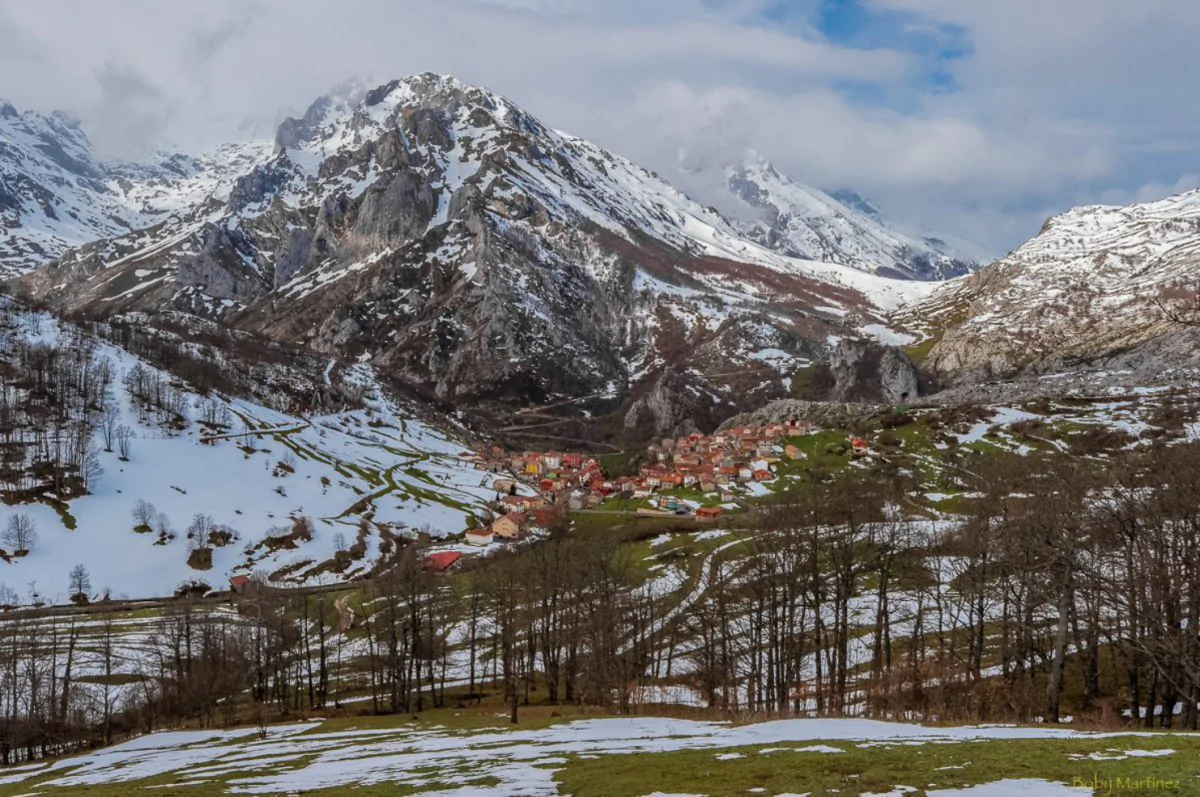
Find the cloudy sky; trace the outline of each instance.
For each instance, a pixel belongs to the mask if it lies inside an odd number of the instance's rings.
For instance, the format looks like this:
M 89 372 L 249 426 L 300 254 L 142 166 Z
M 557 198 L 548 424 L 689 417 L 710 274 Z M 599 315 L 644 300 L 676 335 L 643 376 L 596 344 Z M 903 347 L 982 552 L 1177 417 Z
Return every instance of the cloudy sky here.
M 194 149 L 253 134 L 268 135 L 279 118 L 301 112 L 319 93 L 356 74 L 384 79 L 431 69 L 500 91 L 552 126 L 583 136 L 671 177 L 683 149 L 692 163 L 714 167 L 753 147 L 799 181 L 828 188 L 853 187 L 904 224 L 955 234 L 999 254 L 1035 233 L 1046 216 L 1076 204 L 1155 198 L 1200 185 L 1200 110 L 1195 75 L 1200 73 L 1200 4 L 1192 0 L 337 0 L 104 0 L 0 0 L 0 95 L 23 109 L 63 109 L 81 118 L 102 154 L 127 157 L 165 143 Z M 701 195 L 708 189 L 701 175 L 683 187 Z

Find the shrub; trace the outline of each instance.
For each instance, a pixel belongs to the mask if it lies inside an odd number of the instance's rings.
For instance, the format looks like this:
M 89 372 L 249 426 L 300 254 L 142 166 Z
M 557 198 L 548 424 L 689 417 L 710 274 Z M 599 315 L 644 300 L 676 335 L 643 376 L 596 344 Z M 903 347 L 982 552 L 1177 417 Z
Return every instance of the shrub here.
M 895 429 L 910 424 L 914 422 L 914 416 L 908 413 L 897 412 L 893 410 L 885 414 L 881 419 L 881 426 L 885 429 Z

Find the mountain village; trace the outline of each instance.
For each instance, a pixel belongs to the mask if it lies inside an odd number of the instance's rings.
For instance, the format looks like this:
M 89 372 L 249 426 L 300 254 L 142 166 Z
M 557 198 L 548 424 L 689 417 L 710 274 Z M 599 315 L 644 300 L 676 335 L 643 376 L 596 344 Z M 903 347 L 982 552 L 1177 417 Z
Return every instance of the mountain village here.
M 477 453 L 461 452 L 460 459 L 472 461 L 476 469 L 496 475 L 492 485 L 497 496 L 492 506 L 498 516 L 484 527 L 466 529 L 464 536 L 468 545 L 487 546 L 498 540 L 519 540 L 533 529 L 546 529 L 565 513 L 594 510 L 619 501 L 632 502 L 633 509 L 624 510 L 640 516 L 683 516 L 711 522 L 738 508 L 746 497 L 766 495 L 765 483 L 776 481 L 779 462 L 803 460 L 807 455 L 787 440 L 812 433 L 812 423 L 793 419 L 787 423 L 737 427 L 708 434 L 695 433 L 677 438 L 665 438 L 648 446 L 636 475 L 616 476 L 606 475 L 597 459 L 586 454 L 545 451 L 508 452 L 498 446 Z M 855 456 L 867 453 L 866 441 L 852 437 L 849 444 Z

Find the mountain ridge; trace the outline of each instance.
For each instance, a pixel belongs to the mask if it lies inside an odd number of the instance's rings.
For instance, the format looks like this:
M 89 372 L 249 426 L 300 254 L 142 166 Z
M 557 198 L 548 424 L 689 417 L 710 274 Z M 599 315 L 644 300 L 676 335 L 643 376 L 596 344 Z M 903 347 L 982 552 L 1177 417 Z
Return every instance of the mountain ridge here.
M 0 100 L 0 277 L 14 277 L 82 245 L 153 225 L 174 214 L 220 197 L 236 177 L 266 153 L 268 143 L 253 141 L 222 145 L 213 151 L 195 156 L 157 151 L 147 163 L 97 160 L 81 123 L 62 113 L 18 112 L 13 105 Z
M 751 239 L 777 252 L 793 257 L 834 262 L 881 276 L 938 281 L 972 272 L 980 266 L 977 260 L 956 251 L 939 238 L 918 238 L 897 230 L 883 221 L 879 208 L 855 193 L 839 192 L 846 202 L 825 191 L 795 182 L 756 152 L 749 150 L 742 163 L 728 168 L 725 181 L 730 193 L 759 218 L 740 222 L 740 229 Z
M 1107 369 L 1119 367 L 1142 379 L 1162 379 L 1178 369 L 1193 370 L 1200 365 L 1193 353 L 1193 332 L 1171 318 L 1170 305 L 1190 302 L 1196 295 L 1196 265 L 1200 250 L 1200 191 L 1189 191 L 1159 200 L 1122 206 L 1100 205 L 1078 206 L 1048 219 L 1035 237 L 977 273 L 939 286 L 930 296 L 899 313 L 896 321 L 933 336 L 925 364 L 953 383 L 977 382 L 1080 368 Z
M 858 328 L 882 323 L 884 312 L 928 291 L 929 285 L 880 277 L 849 266 L 789 258 L 744 238 L 732 223 L 631 162 L 580 138 L 554 131 L 501 95 L 447 77 L 426 73 L 316 100 L 304 115 L 281 123 L 270 155 L 232 182 L 225 201 L 195 205 L 147 228 L 84 245 L 21 279 L 22 289 L 64 311 L 104 316 L 114 312 L 184 311 L 334 356 L 367 358 L 419 392 L 452 404 L 536 403 L 592 396 L 629 403 L 628 423 L 649 423 L 657 432 L 679 423 L 699 423 L 787 393 L 791 372 L 827 355 L 834 339 L 865 336 Z M 668 383 L 675 407 L 637 397 L 660 396 Z M 783 352 L 768 365 L 756 355 L 767 350 Z

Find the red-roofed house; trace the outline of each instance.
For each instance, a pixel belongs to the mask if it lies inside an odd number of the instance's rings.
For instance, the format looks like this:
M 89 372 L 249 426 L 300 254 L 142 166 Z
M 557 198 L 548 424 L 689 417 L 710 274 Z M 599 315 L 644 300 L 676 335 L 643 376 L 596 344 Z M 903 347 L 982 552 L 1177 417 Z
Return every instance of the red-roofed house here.
M 523 523 L 526 517 L 525 513 L 515 512 L 500 517 L 493 522 L 489 528 L 494 535 L 505 539 L 516 539 L 520 537 Z
M 461 553 L 453 551 L 443 551 L 430 554 L 426 559 L 426 568 L 431 571 L 437 573 L 446 572 L 461 559 Z
M 509 495 L 501 498 L 500 504 L 505 511 L 535 509 L 545 505 L 545 500 L 538 496 L 529 496 Z

